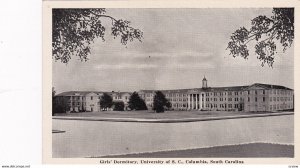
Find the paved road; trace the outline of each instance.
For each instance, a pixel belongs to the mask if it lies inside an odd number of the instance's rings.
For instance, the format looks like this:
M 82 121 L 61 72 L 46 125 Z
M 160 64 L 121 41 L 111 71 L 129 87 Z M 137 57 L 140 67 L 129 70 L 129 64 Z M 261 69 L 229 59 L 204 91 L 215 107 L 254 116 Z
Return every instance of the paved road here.
M 64 133 L 53 133 L 53 157 L 87 157 L 111 155 L 160 151 L 171 150 L 188 149 L 235 144 L 242 144 L 256 142 L 262 142 L 286 144 L 293 144 L 294 138 L 293 130 L 294 126 L 293 119 L 295 115 L 286 115 L 282 116 L 277 116 L 250 118 L 232 119 L 223 120 L 205 121 L 181 123 L 154 123 L 122 122 L 93 121 L 75 120 L 53 120 L 53 130 L 67 131 Z

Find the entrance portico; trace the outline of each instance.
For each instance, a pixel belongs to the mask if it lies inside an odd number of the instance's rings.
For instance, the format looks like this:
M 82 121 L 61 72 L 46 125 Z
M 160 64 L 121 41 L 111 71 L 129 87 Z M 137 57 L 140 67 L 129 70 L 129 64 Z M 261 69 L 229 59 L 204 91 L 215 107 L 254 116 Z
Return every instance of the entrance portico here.
M 188 96 L 188 110 L 200 110 L 205 108 L 205 98 L 206 98 L 205 94 L 200 92 L 201 93 L 189 93 Z

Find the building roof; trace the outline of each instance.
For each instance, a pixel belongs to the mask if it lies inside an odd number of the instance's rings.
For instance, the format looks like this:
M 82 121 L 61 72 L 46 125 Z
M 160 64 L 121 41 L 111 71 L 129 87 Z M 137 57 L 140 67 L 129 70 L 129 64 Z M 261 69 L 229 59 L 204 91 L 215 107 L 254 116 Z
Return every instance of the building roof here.
M 86 96 L 87 94 L 94 93 L 99 95 L 105 93 L 110 94 L 108 95 L 117 94 L 117 95 L 124 94 L 131 94 L 131 92 L 109 92 L 93 91 L 66 91 L 68 92 L 63 92 L 56 95 L 54 96 Z
M 258 87 L 262 87 L 268 89 L 282 89 L 289 90 L 293 90 L 293 89 L 283 86 L 279 85 L 275 85 L 265 84 L 259 83 L 255 83 L 249 86 L 250 87 L 257 86 Z
M 267 89 L 275 89 L 294 90 L 287 87 L 278 85 L 274 85 L 258 83 L 255 83 L 251 85 L 240 86 L 222 87 L 215 87 L 199 88 L 181 89 L 161 90 L 158 91 L 160 91 L 164 93 L 185 93 L 191 91 L 205 91 L 209 92 L 220 91 L 234 91 L 247 90 L 251 88 L 252 87 L 261 87 Z M 58 94 L 54 96 L 84 96 L 90 93 L 95 93 L 99 95 L 101 94 L 106 93 L 110 95 L 117 94 L 117 95 L 128 94 L 132 94 L 132 92 L 111 92 L 91 91 L 69 91 L 67 92 L 63 92 L 59 94 Z M 138 93 L 142 92 L 147 93 L 153 93 L 158 90 L 144 90 L 140 90 Z
M 262 87 L 266 89 L 277 89 L 294 90 L 289 88 L 288 88 L 284 86 L 276 85 L 265 84 L 259 83 L 255 83 L 251 85 L 238 86 L 222 87 L 214 87 L 200 88 L 182 89 L 163 90 L 159 90 L 160 91 L 164 93 L 182 93 L 190 91 L 205 91 L 209 92 L 220 91 L 236 91 L 245 90 L 249 89 L 249 88 L 254 86 L 258 87 Z M 158 90 L 156 90 L 141 90 L 141 92 L 149 93 L 153 93 L 154 92 Z
M 94 91 L 66 91 L 68 92 L 63 92 L 56 95 L 54 96 L 84 96 L 90 93 L 96 93 L 97 94 L 102 93 L 104 92 Z
M 243 90 L 248 87 L 250 86 L 248 85 L 244 86 L 239 86 L 223 87 L 214 87 L 200 88 L 204 91 L 236 91 Z

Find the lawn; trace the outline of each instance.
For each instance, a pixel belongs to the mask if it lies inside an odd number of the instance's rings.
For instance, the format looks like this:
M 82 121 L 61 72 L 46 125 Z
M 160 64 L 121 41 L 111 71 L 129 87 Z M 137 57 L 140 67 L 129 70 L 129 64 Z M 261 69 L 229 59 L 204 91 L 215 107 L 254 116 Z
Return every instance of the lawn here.
M 56 116 L 66 116 L 83 117 L 87 117 L 108 118 L 126 118 L 147 119 L 179 119 L 198 118 L 218 117 L 227 116 L 234 116 L 252 114 L 266 114 L 271 112 L 259 112 L 259 113 L 236 111 L 167 111 L 163 113 L 156 113 L 153 111 L 148 111 L 150 110 L 146 111 L 112 111 L 90 112 L 71 113 L 67 114 L 56 114 Z
M 219 158 L 258 158 L 281 157 L 287 157 L 289 158 L 294 157 L 294 145 L 285 145 L 265 143 L 252 143 L 250 144 L 244 144 L 236 145 L 222 146 L 206 148 L 191 149 L 185 150 L 166 151 L 149 153 L 131 154 L 123 155 L 107 156 L 103 158 L 109 157 L 114 158 L 208 158 L 212 157 Z

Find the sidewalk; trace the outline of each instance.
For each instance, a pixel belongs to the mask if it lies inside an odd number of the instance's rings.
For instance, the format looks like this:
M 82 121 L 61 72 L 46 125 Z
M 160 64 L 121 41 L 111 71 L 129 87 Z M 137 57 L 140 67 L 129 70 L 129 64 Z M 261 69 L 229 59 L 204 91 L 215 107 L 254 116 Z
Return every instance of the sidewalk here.
M 245 118 L 264 117 L 276 116 L 287 115 L 294 115 L 294 112 L 277 112 L 277 113 L 257 114 L 238 115 L 234 116 L 229 116 L 213 117 L 193 118 L 172 119 L 151 119 L 131 118 L 113 118 L 93 117 L 87 117 L 63 116 L 53 116 L 52 119 L 61 120 L 76 120 L 95 121 L 100 121 L 119 122 L 133 122 L 152 123 L 170 123 L 189 122 L 205 121 L 218 120 L 234 119 Z

